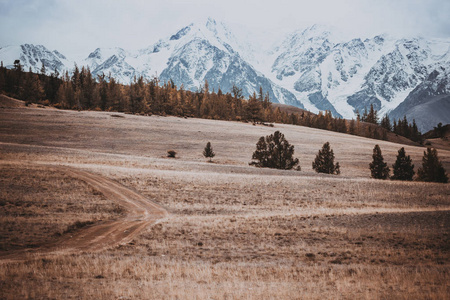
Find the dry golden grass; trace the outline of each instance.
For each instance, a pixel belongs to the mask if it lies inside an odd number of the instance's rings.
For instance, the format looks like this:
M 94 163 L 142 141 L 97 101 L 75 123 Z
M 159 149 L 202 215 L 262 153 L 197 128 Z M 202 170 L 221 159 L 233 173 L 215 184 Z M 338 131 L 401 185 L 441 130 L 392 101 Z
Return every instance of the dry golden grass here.
M 23 248 L 34 248 L 55 239 L 62 234 L 73 231 L 80 227 L 93 224 L 101 220 L 116 218 L 123 213 L 122 208 L 116 203 L 112 202 L 83 182 L 72 178 L 60 171 L 34 165 L 29 166 L 17 164 L 0 164 L 0 252 Z
M 166 117 L 142 117 L 126 115 L 122 118 L 112 117 L 112 113 L 53 111 L 42 109 L 1 109 L 0 114 L 0 160 L 65 165 L 96 173 L 117 181 L 165 207 L 171 213 L 171 217 L 145 230 L 131 242 L 99 253 L 83 253 L 68 256 L 58 255 L 46 258 L 14 263 L 0 263 L 0 298 L 10 299 L 23 298 L 46 299 L 76 298 L 91 299 L 389 299 L 447 299 L 450 292 L 449 278 L 450 254 L 450 186 L 442 184 L 370 180 L 368 167 L 374 145 L 379 144 L 388 163 L 394 163 L 396 152 L 402 145 L 294 126 L 276 124 L 274 128 L 239 123 Z M 294 146 L 302 167 L 301 172 L 260 169 L 247 166 L 258 138 L 279 129 Z M 341 165 L 342 176 L 319 175 L 311 170 L 311 161 L 326 140 L 330 142 Z M 65 194 L 53 188 L 61 184 L 60 174 L 32 173 L 28 176 L 46 177 L 51 183 L 47 192 L 63 202 L 53 201 L 48 210 L 63 205 Z M 94 193 L 81 183 L 73 183 L 81 185 L 66 191 L 85 206 Z M 425 148 L 404 146 L 418 168 Z M 22 177 L 25 169 L 6 168 L 2 163 L 0 173 L 9 178 Z M 217 155 L 209 164 L 201 153 L 209 140 Z M 450 151 L 438 151 L 447 171 L 450 166 Z M 178 154 L 176 159 L 165 158 L 168 149 L 174 149 Z M 19 196 L 27 191 L 17 188 L 7 194 Z M 37 180 L 34 189 L 50 183 Z M 88 210 L 86 215 L 95 216 L 95 212 Z
M 19 265 L 15 264 L 8 265 L 1 271 L 11 280 L 2 285 L 2 289 L 14 290 L 7 299 L 23 298 L 46 299 L 76 298 L 89 299 L 279 299 L 387 299 L 447 299 L 449 290 L 448 283 L 449 279 L 448 268 L 444 266 L 400 266 L 356 264 L 338 265 L 303 264 L 290 261 L 269 264 L 233 261 L 222 263 L 212 263 L 198 259 L 192 261 L 172 260 L 165 257 L 152 257 L 135 254 L 128 256 L 110 254 L 63 257 L 53 260 L 38 260 Z M 22 281 L 23 276 L 27 276 L 27 282 Z

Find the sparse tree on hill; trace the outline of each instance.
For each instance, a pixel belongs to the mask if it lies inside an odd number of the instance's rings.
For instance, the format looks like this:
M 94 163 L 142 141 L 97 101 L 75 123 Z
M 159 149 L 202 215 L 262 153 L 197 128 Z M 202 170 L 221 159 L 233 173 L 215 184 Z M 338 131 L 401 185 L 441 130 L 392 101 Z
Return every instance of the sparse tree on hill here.
M 418 170 L 418 180 L 423 181 L 429 182 L 433 182 L 448 183 L 448 177 L 443 167 L 441 162 L 440 162 L 437 154 L 437 150 L 432 148 L 428 147 L 426 151 L 424 151 L 424 155 L 422 159 L 422 166 Z
M 377 179 L 385 179 L 389 178 L 389 174 L 390 170 L 386 163 L 384 161 L 379 145 L 375 145 L 374 149 L 373 150 L 373 159 L 372 163 L 369 164 L 371 172 L 371 177 Z
M 206 147 L 204 149 L 203 154 L 205 157 L 211 159 L 209 160 L 211 163 L 213 156 L 214 158 L 215 154 L 212 147 L 210 142 L 207 142 Z
M 334 174 L 339 175 L 340 173 L 340 168 L 339 163 L 334 164 L 334 157 L 335 159 L 334 153 L 330 146 L 329 142 L 326 142 L 316 156 L 316 157 L 312 164 L 312 168 L 317 171 L 315 172 L 321 173 Z
M 250 162 L 250 165 L 254 165 L 258 167 L 264 167 L 282 169 L 291 169 L 295 167 L 299 164 L 298 158 L 293 158 L 294 150 L 294 146 L 289 144 L 282 133 L 277 131 L 273 134 L 269 135 L 265 137 L 261 136 L 256 146 L 256 151 L 252 154 L 252 159 L 257 160 Z M 300 166 L 298 166 L 296 170 L 300 170 Z
M 398 152 L 397 158 L 396 161 L 393 166 L 393 176 L 390 178 L 394 180 L 399 180 L 412 181 L 413 177 L 415 173 L 414 170 L 414 166 L 411 159 L 409 155 L 408 156 L 406 155 L 404 147 L 402 147 Z

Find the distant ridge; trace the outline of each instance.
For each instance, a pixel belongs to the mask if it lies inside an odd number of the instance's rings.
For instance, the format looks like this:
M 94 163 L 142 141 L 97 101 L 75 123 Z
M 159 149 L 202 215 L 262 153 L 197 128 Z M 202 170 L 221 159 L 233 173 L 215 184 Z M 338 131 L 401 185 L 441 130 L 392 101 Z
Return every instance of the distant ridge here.
M 336 116 L 341 116 L 348 119 L 355 118 L 355 111 L 362 112 L 372 104 L 379 112 L 380 117 L 386 113 L 396 119 L 406 116 L 411 122 L 413 118 L 422 132 L 428 131 L 439 122 L 445 124 L 450 123 L 450 81 L 448 76 L 450 68 L 450 39 L 401 38 L 397 39 L 384 34 L 370 38 L 357 38 L 348 40 L 331 27 L 316 25 L 293 32 L 267 53 L 243 40 L 238 38 L 226 24 L 209 18 L 203 22 L 190 24 L 144 49 L 133 51 L 120 48 L 97 48 L 84 59 L 76 62 L 57 51 L 51 51 L 41 45 L 28 45 L 0 47 L 0 59 L 6 67 L 12 68 L 15 59 L 19 59 L 25 70 L 40 72 L 43 63 L 47 73 L 56 71 L 60 74 L 73 69 L 75 62 L 79 67 L 87 65 L 95 76 L 104 74 L 126 84 L 140 76 L 150 79 L 157 75 L 162 82 L 172 80 L 176 85 L 194 91 L 202 88 L 207 80 L 210 90 L 230 92 L 234 85 L 242 89 L 243 96 L 247 97 L 262 88 L 264 93 L 268 93 L 272 102 L 291 105 L 314 112 L 329 110 Z

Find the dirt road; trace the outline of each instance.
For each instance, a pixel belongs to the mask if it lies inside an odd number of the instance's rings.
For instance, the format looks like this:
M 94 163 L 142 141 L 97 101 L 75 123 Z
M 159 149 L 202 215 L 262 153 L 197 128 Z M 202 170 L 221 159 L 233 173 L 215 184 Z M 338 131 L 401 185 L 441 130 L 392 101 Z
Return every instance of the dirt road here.
M 0 261 L 6 262 L 26 259 L 54 254 L 69 254 L 74 253 L 99 251 L 116 245 L 129 242 L 143 229 L 168 215 L 167 211 L 158 205 L 150 201 L 141 195 L 127 188 L 116 182 L 101 176 L 84 171 L 64 166 L 50 166 L 51 169 L 56 169 L 65 172 L 68 176 L 82 180 L 109 199 L 115 201 L 123 207 L 126 211 L 126 215 L 121 219 L 109 221 L 87 227 L 79 230 L 75 233 L 65 235 L 55 242 L 40 247 L 36 249 L 28 249 L 6 254 L 0 257 Z

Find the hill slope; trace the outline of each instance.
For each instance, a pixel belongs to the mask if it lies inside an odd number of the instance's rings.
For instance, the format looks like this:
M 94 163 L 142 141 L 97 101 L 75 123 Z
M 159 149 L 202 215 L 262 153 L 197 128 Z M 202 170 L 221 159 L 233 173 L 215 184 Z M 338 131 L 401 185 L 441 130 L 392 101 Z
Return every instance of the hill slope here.
M 277 173 L 283 171 L 247 168 L 259 137 L 271 134 L 276 130 L 280 130 L 295 147 L 295 156 L 299 157 L 302 169 L 300 173 L 286 172 L 291 175 L 316 175 L 312 170 L 311 163 L 318 151 L 325 142 L 329 142 L 336 155 L 336 159 L 340 162 L 342 175 L 370 177 L 369 165 L 374 145 L 379 144 L 387 161 L 393 163 L 398 150 L 403 146 L 415 162 L 417 168 L 423 155 L 424 148 L 399 144 L 294 125 L 277 124 L 273 127 L 261 126 L 254 126 L 249 123 L 153 116 L 149 117 L 106 112 L 70 111 L 28 108 L 16 109 L 1 109 L 1 125 L 0 136 L 3 147 L 10 144 L 14 147 L 22 147 L 27 144 L 38 149 L 44 146 L 50 153 L 57 149 L 76 149 L 80 153 L 86 149 L 94 152 L 136 156 L 145 159 L 156 160 L 158 164 L 166 164 L 166 151 L 172 149 L 178 152 L 179 159 L 194 169 L 205 167 L 202 152 L 208 140 L 212 143 L 216 155 L 214 159 L 218 164 L 217 168 L 227 170 L 232 166 L 246 167 L 246 172 L 255 173 Z M 441 155 L 445 168 L 450 170 L 450 152 L 442 151 Z

